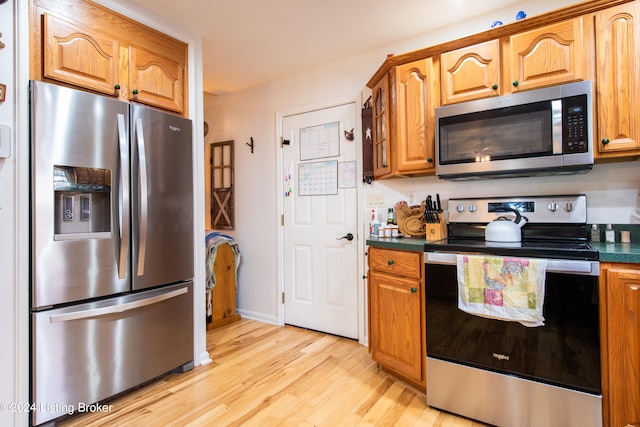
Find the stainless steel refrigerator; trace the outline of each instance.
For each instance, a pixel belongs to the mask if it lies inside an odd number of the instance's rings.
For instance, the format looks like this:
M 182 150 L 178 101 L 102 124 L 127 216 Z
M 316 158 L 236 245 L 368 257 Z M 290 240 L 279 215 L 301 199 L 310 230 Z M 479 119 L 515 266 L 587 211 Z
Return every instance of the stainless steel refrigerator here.
M 193 366 L 193 244 L 192 124 L 190 120 L 139 105 L 47 83 L 31 81 L 31 371 L 32 424 L 38 425 L 82 409 L 176 369 L 187 370 Z

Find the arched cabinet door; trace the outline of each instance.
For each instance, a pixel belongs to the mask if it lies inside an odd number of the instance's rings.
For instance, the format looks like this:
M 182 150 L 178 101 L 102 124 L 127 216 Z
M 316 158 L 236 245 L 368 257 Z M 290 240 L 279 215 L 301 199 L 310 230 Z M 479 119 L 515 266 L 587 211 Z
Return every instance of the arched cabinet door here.
M 183 100 L 184 86 L 185 65 L 172 59 L 163 57 L 158 54 L 136 46 L 130 46 L 130 76 L 129 99 L 179 113 L 184 112 L 184 104 Z
M 496 39 L 441 54 L 442 105 L 489 97 L 501 95 L 500 81 L 501 77 L 500 50 L 500 41 Z
M 596 156 L 601 158 L 632 156 L 640 155 L 640 26 L 640 4 L 636 1 L 598 12 L 595 17 L 597 112 L 597 128 L 595 142 L 597 147 Z
M 43 67 L 44 77 L 73 85 L 83 87 L 101 93 L 113 95 L 118 84 L 119 43 L 112 38 L 76 25 L 63 19 L 45 13 L 43 23 L 43 35 L 44 39 L 43 54 Z
M 503 72 L 503 85 L 504 93 L 511 92 L 516 92 L 576 81 L 586 80 L 590 77 L 589 72 L 589 60 L 592 49 L 586 39 L 585 18 L 579 17 L 511 36 L 509 42 L 508 56 L 510 69 Z
M 432 58 L 428 58 L 397 66 L 393 69 L 395 95 L 392 119 L 392 127 L 395 131 L 395 138 L 392 142 L 392 158 L 395 163 L 393 169 L 398 174 L 420 174 L 434 170 L 435 107 L 439 105 L 439 75 L 437 65 Z

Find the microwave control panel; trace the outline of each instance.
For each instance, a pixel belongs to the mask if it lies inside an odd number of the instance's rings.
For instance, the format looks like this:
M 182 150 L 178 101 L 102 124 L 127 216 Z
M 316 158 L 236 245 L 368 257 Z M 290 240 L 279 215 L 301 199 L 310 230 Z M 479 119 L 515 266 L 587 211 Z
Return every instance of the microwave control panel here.
M 563 99 L 563 154 L 588 152 L 587 122 L 586 105 L 587 99 L 586 95 L 580 95 Z

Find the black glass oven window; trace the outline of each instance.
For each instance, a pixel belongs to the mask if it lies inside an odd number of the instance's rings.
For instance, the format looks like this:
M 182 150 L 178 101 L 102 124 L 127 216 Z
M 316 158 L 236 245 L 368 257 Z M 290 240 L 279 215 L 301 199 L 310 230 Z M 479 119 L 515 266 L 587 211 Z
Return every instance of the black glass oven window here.
M 439 119 L 439 142 L 440 164 L 452 164 L 482 162 L 549 155 L 553 155 L 551 101 L 546 101 L 444 118 Z
M 519 323 L 494 320 L 468 314 L 457 308 L 457 283 L 455 266 L 434 265 L 428 264 L 426 268 L 426 321 L 427 356 L 501 373 L 511 374 L 528 379 L 596 394 L 601 392 L 600 367 L 598 277 L 547 273 L 544 309 L 545 325 L 541 327 L 528 328 Z

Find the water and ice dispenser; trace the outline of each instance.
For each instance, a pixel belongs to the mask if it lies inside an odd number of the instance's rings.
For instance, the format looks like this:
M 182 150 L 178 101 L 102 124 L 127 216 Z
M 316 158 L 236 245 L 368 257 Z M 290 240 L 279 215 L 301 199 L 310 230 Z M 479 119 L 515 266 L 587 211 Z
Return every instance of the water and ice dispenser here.
M 53 179 L 55 198 L 55 238 L 58 240 L 84 238 L 101 238 L 100 233 L 110 233 L 111 213 L 111 170 L 105 169 L 82 167 L 61 166 L 55 165 L 53 173 Z

